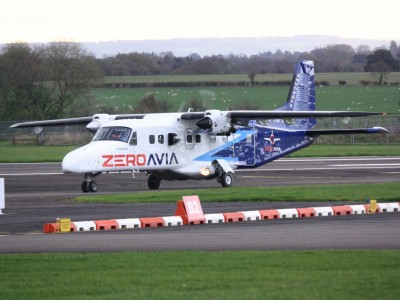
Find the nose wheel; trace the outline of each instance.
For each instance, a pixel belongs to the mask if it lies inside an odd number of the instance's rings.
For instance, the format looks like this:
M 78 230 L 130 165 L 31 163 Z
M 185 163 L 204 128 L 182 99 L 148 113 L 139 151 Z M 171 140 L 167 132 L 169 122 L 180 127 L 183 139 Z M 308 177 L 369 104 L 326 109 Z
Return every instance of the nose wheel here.
M 88 173 L 84 175 L 84 180 L 81 185 L 82 192 L 86 193 L 91 192 L 97 192 L 98 188 L 97 182 L 93 180 L 94 177 L 99 175 L 102 173 L 98 173 L 92 174 Z

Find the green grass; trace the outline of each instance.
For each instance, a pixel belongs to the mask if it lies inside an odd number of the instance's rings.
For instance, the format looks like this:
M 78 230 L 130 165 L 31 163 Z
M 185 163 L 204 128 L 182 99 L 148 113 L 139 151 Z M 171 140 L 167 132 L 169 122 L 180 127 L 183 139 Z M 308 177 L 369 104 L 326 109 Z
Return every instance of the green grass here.
M 61 162 L 63 157 L 69 152 L 78 147 L 76 146 L 37 146 L 25 145 L 13 146 L 3 141 L 0 145 L 0 163 L 12 163 L 27 162 L 31 163 L 42 162 Z
M 392 145 L 388 144 L 384 145 L 375 145 L 371 144 L 361 145 L 340 145 L 318 144 L 313 144 L 313 145 L 293 153 L 289 157 L 293 158 L 298 157 L 325 157 L 358 156 L 400 156 L 400 149 L 399 145 Z
M 131 111 L 147 94 L 154 94 L 157 100 L 167 100 L 171 105 L 171 111 L 177 111 L 183 103 L 189 103 L 192 99 L 196 99 L 205 104 L 208 109 L 215 109 L 226 110 L 244 102 L 255 105 L 264 110 L 272 110 L 282 106 L 285 102 L 287 97 L 289 87 L 273 87 L 219 87 L 185 88 L 108 88 L 96 89 L 92 91 L 92 95 L 98 104 L 105 104 L 113 107 L 120 111 L 124 112 Z M 317 106 L 317 110 L 343 110 L 366 111 L 374 111 L 390 113 L 399 113 L 400 109 L 400 91 L 399 87 L 381 87 L 373 86 L 369 87 L 359 86 L 328 86 L 328 87 L 316 87 Z
M 167 190 L 138 192 L 127 194 L 79 196 L 74 200 L 78 202 L 130 203 L 145 202 L 157 202 L 155 203 L 175 202 L 182 199 L 182 196 L 198 195 L 202 202 L 222 202 L 245 201 L 276 202 L 319 201 L 317 202 L 338 201 L 366 201 L 371 199 L 375 199 L 379 201 L 400 201 L 399 188 L 399 183 L 377 183 L 375 184 L 351 184 L 329 185 L 314 185 L 300 186 L 278 187 L 235 187 L 224 189 L 219 187 L 217 188 L 180 190 Z
M 240 251 L 218 252 L 176 252 L 84 254 L 16 254 L 0 256 L 0 273 L 2 277 L 0 284 L 0 299 L 7 299 L 237 299 L 398 299 L 400 292 L 400 251 Z
M 224 75 L 218 74 L 220 75 L 165 75 L 143 76 L 109 76 L 105 77 L 105 83 L 148 83 L 171 82 L 204 82 L 209 81 L 232 82 L 249 82 L 249 77 L 245 74 L 230 74 Z M 372 77 L 371 73 L 365 72 L 343 73 L 318 73 L 317 71 L 315 77 L 317 81 L 328 81 L 332 87 L 332 85 L 339 85 L 338 81 L 342 80 L 346 81 L 348 86 L 361 85 L 360 81 L 364 80 L 371 81 L 377 81 L 377 79 Z M 265 81 L 273 82 L 280 81 L 287 81 L 292 79 L 293 74 L 257 74 L 255 80 L 260 82 Z M 400 72 L 391 72 L 388 77 L 388 82 L 400 82 Z

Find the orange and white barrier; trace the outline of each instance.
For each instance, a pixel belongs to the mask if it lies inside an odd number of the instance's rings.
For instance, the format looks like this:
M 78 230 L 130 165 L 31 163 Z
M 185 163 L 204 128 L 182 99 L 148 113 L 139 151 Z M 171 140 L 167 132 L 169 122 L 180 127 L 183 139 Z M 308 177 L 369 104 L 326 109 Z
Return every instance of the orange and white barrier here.
M 116 221 L 118 225 L 118 229 L 128 229 L 141 228 L 141 223 L 139 218 L 128 218 L 126 219 L 116 219 Z
M 313 207 L 314 211 L 315 209 L 316 216 L 320 217 L 327 216 L 332 216 L 334 215 L 334 211 L 333 211 L 332 207 Z
M 342 206 L 333 206 L 332 208 L 334 212 L 334 215 L 350 215 L 352 214 L 352 210 L 351 207 L 344 205 Z
M 181 226 L 183 225 L 183 221 L 181 217 L 179 216 L 170 216 L 168 217 L 162 217 L 163 221 L 163 226 Z
M 377 207 L 376 213 L 394 213 L 400 211 L 400 203 L 396 202 L 392 203 L 380 203 L 376 205 L 376 200 L 371 200 L 371 204 L 367 205 L 344 205 L 328 207 L 315 207 L 280 209 L 257 210 L 251 211 L 234 212 L 207 214 L 203 214 L 201 203 L 197 196 L 184 197 L 184 201 L 178 201 L 176 211 L 174 216 L 147 218 L 136 218 L 118 219 L 70 222 L 70 219 L 57 219 L 57 223 L 48 223 L 44 225 L 44 233 L 69 232 L 94 231 L 124 229 L 131 229 L 151 227 L 180 226 L 184 225 L 211 224 L 263 220 L 285 219 L 330 216 L 355 215 L 370 213 L 370 207 L 374 201 L 373 205 Z M 64 225 L 59 220 L 69 220 Z
M 96 229 L 96 225 L 94 221 L 80 221 L 78 222 L 72 222 L 71 225 L 72 223 L 75 229 L 73 230 L 77 232 L 88 231 L 95 231 Z
M 298 214 L 298 215 L 300 218 L 309 217 L 314 217 L 316 216 L 316 212 L 315 209 L 311 208 L 297 208 Z
M 379 208 L 379 212 L 383 213 L 388 212 L 399 212 L 399 207 L 400 209 L 399 203 L 379 203 L 377 204 Z
M 364 205 L 349 205 L 349 206 L 351 209 L 352 210 L 352 214 L 364 214 L 366 213 L 366 209 Z
M 254 221 L 261 220 L 261 215 L 259 211 L 244 211 L 239 213 L 242 213 L 244 217 L 244 221 Z
M 287 218 L 298 218 L 298 213 L 297 209 L 277 209 L 278 212 L 280 216 L 280 218 L 286 219 Z
M 224 215 L 221 213 L 217 213 L 213 214 L 205 214 L 206 224 L 213 224 L 224 223 L 225 221 Z

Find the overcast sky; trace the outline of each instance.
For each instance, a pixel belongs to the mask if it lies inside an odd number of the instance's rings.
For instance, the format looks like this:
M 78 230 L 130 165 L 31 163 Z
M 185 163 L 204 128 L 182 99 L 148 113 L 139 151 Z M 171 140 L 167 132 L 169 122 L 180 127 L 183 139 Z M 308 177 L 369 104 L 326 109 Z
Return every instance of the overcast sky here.
M 245 37 L 290 36 L 304 34 L 333 35 L 348 38 L 376 39 L 400 41 L 400 0 L 336 0 L 332 1 L 314 0 L 184 0 L 2 0 L 0 14 L 0 43 L 21 41 L 30 42 L 68 41 L 84 42 L 97 41 L 157 39 L 215 37 Z

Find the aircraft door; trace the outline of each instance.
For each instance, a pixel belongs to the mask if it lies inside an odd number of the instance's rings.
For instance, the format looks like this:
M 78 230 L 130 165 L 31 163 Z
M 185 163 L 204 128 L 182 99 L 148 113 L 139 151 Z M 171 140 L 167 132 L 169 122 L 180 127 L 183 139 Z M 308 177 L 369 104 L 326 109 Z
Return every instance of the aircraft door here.
M 242 132 L 238 132 L 238 134 L 242 134 L 246 137 L 245 138 L 234 144 L 234 152 L 236 158 L 237 156 L 239 165 L 244 166 L 254 166 L 256 163 L 256 148 L 255 150 L 256 144 L 256 136 L 257 132 L 256 132 L 253 127 L 251 130 L 245 130 Z
M 194 137 L 193 130 L 191 129 L 187 129 L 185 132 L 185 143 L 186 149 L 191 150 L 194 148 Z

